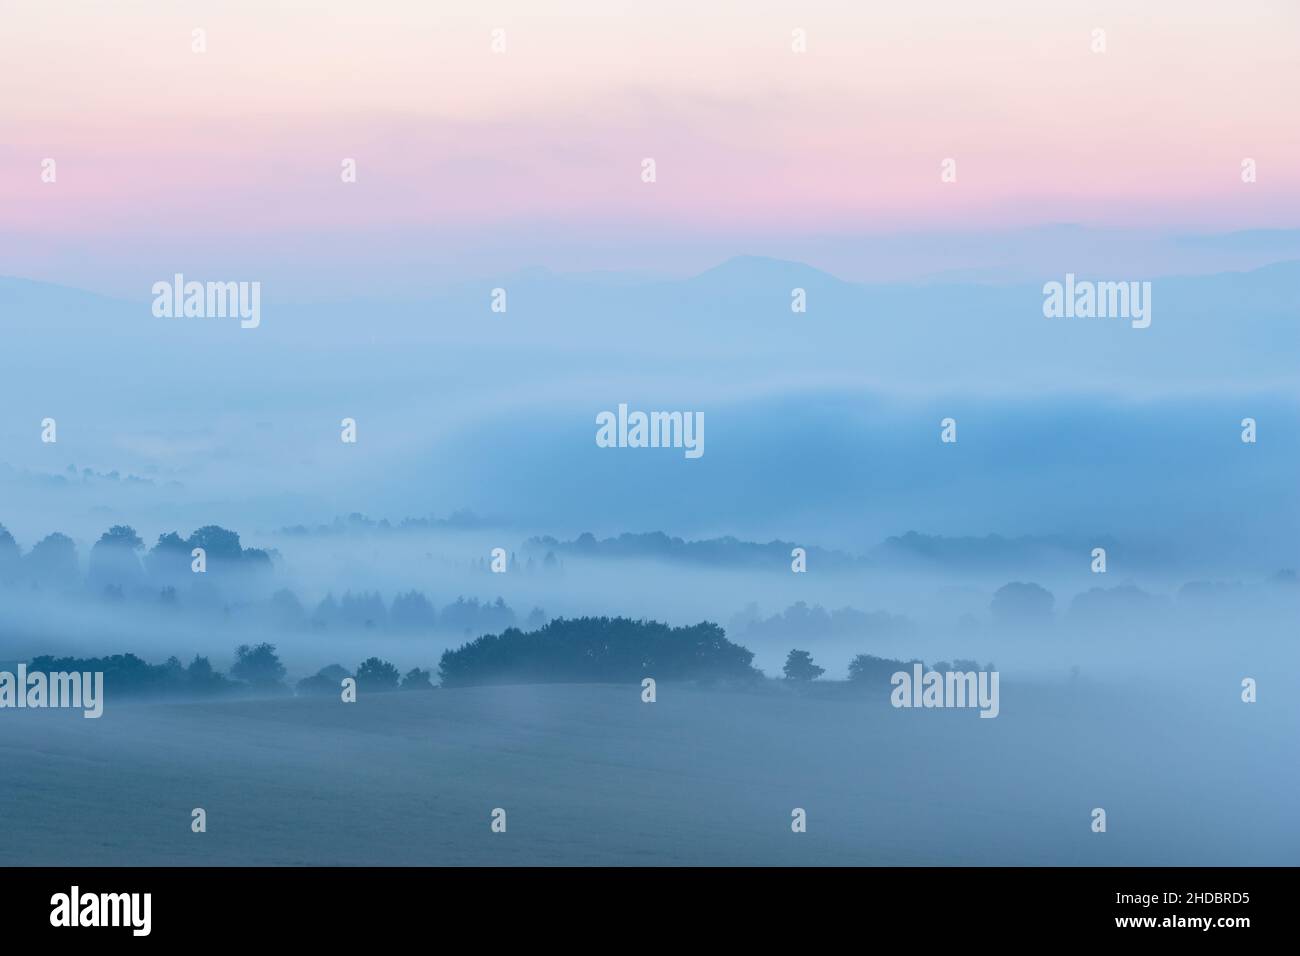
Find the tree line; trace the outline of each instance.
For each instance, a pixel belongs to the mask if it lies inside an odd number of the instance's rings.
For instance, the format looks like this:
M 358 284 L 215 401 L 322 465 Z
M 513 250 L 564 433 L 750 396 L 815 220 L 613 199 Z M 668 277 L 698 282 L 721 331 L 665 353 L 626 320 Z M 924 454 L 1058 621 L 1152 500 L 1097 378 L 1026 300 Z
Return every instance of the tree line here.
M 286 681 L 287 671 L 272 643 L 236 647 L 234 660 L 227 675 L 214 669 L 208 657 L 197 655 L 186 665 L 174 655 L 161 664 L 151 664 L 131 653 L 100 657 L 79 657 L 44 655 L 33 658 L 27 665 L 29 673 L 103 672 L 106 695 L 137 697 L 213 696 L 238 693 L 285 694 L 292 690 L 301 695 L 340 694 L 343 678 L 354 677 L 359 691 L 433 690 L 431 671 L 413 667 L 404 676 L 390 663 L 372 655 L 350 671 L 337 664 L 330 665 L 290 687 Z
M 215 525 L 203 526 L 184 538 L 177 532 L 162 533 L 153 547 L 148 549 L 133 527 L 118 524 L 105 531 L 90 549 L 84 578 L 77 544 L 68 536 L 57 531 L 46 536 L 24 553 L 8 530 L 0 524 L 0 585 L 24 585 L 64 591 L 84 585 L 97 592 L 108 591 L 123 595 L 141 588 L 171 588 L 193 579 L 194 551 L 201 550 L 204 572 L 227 579 L 258 575 L 271 571 L 274 552 L 255 548 L 243 548 L 238 533 Z

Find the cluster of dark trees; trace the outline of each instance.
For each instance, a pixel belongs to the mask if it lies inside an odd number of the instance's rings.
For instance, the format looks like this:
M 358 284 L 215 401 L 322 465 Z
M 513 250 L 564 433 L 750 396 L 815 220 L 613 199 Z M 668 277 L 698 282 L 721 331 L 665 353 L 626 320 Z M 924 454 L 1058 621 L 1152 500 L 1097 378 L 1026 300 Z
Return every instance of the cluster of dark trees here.
M 196 655 L 187 666 L 174 656 L 161 664 L 151 664 L 131 653 L 95 658 L 40 656 L 28 663 L 29 672 L 103 672 L 106 695 L 139 697 L 180 696 L 208 696 L 241 692 L 286 693 L 290 690 L 285 681 L 287 672 L 273 644 L 239 645 L 228 676 L 214 670 L 208 658 Z M 354 677 L 359 691 L 432 690 L 431 671 L 413 667 L 404 677 L 392 664 L 377 657 L 370 657 L 351 672 L 336 664 L 321 669 L 317 674 L 297 682 L 296 689 L 299 695 L 340 694 L 343 678 Z
M 854 657 L 849 665 L 848 676 L 850 683 L 887 681 L 897 671 L 910 671 L 915 664 L 921 664 L 925 670 L 942 672 L 955 671 L 965 672 L 974 671 L 993 671 L 997 669 L 993 662 L 988 662 L 983 665 L 972 659 L 955 659 L 951 661 L 937 661 L 932 664 L 926 664 L 919 659 L 903 660 L 891 659 L 862 654 Z
M 488 634 L 442 655 L 439 671 L 443 686 L 463 686 L 485 684 L 563 682 L 634 682 L 648 676 L 660 680 L 751 680 L 763 676 L 752 664 L 753 653 L 727 639 L 721 627 L 710 622 L 675 628 L 659 622 L 605 617 L 585 617 L 573 619 L 557 619 L 530 633 L 511 628 L 499 634 Z
M 981 667 L 976 661 L 967 659 L 956 659 L 951 662 L 938 661 L 928 666 L 918 658 L 906 661 L 861 654 L 854 657 L 849 664 L 848 677 L 851 683 L 887 684 L 894 673 L 901 671 L 911 671 L 914 664 L 921 664 L 924 669 L 942 672 L 953 671 L 992 671 L 996 669 L 992 661 Z M 826 670 L 815 663 L 810 652 L 792 648 L 783 669 L 785 679 L 789 681 L 812 681 L 823 675 Z
M 413 668 L 404 676 L 389 662 L 373 656 L 361 662 L 352 673 L 337 664 L 328 665 L 313 675 L 298 681 L 294 689 L 301 696 L 335 696 L 340 694 L 343 680 L 350 677 L 356 680 L 358 692 L 383 692 L 399 690 L 434 690 L 429 670 Z M 255 646 L 241 645 L 236 652 L 236 660 L 230 671 L 233 676 L 260 692 L 282 692 L 288 690 L 284 683 L 285 669 L 279 659 L 274 645 L 263 643 Z
M 373 656 L 363 661 L 352 673 L 337 664 L 328 665 L 313 675 L 297 682 L 294 689 L 301 696 L 340 695 L 344 678 L 354 678 L 359 692 L 384 692 L 398 690 L 433 690 L 430 670 L 413 668 L 403 677 L 395 666 L 380 658 Z M 263 643 L 255 646 L 241 645 L 236 652 L 236 660 L 230 671 L 233 676 L 260 692 L 287 692 L 284 680 L 286 673 L 273 644 Z
M 86 587 L 95 593 L 123 596 L 146 590 L 155 595 L 196 581 L 193 566 L 195 549 L 202 549 L 208 580 L 251 580 L 271 569 L 273 552 L 241 546 L 238 533 L 214 525 L 204 526 L 183 539 L 176 531 L 160 535 L 156 544 L 148 549 L 132 527 L 118 524 L 106 531 L 90 549 L 84 577 L 76 544 L 69 536 L 56 532 L 45 537 L 24 554 L 8 530 L 0 525 L 0 586 L 21 585 L 63 591 Z
M 443 654 L 438 670 L 443 687 L 515 683 L 634 683 L 649 675 L 657 680 L 754 681 L 764 677 L 752 664 L 753 653 L 727 640 L 721 628 L 708 622 L 676 628 L 661 623 L 620 618 L 557 619 L 532 634 L 510 628 L 498 635 L 487 635 Z M 47 672 L 104 672 L 105 693 L 115 696 L 207 696 L 245 692 L 264 694 L 288 693 L 287 672 L 273 644 L 239 645 L 228 676 L 216 671 L 206 657 L 196 655 L 187 666 L 174 656 L 155 666 L 130 653 L 96 658 L 40 656 L 28 663 L 29 670 Z M 335 663 L 297 682 L 294 689 L 299 696 L 338 696 L 346 678 L 354 678 L 359 693 L 434 689 L 431 671 L 413 667 L 404 675 L 391 663 L 372 655 L 351 671 Z M 849 667 L 849 681 L 856 683 L 888 683 L 890 676 L 921 661 L 904 661 L 863 655 L 855 657 Z M 787 681 L 813 681 L 825 672 L 806 650 L 791 650 L 783 671 Z M 981 669 L 973 659 L 931 664 L 926 669 L 972 671 Z
M 321 669 L 317 674 L 298 681 L 296 691 L 301 696 L 335 696 L 339 694 L 344 679 L 354 677 L 359 692 L 386 692 L 400 690 L 434 690 L 430 670 L 413 668 L 403 676 L 394 665 L 377 657 L 372 656 L 360 664 L 354 673 L 350 673 L 340 665 L 333 664 Z
M 107 657 L 91 658 L 57 657 L 46 655 L 37 657 L 28 663 L 28 671 L 53 672 L 104 672 L 105 695 L 114 696 L 206 696 L 235 691 L 244 686 L 239 680 L 233 680 L 213 669 L 208 658 L 196 655 L 187 666 L 174 656 L 162 664 L 149 664 L 133 654 L 127 653 Z
M 819 605 L 811 606 L 800 600 L 780 613 L 763 618 L 756 603 L 752 603 L 732 618 L 728 625 L 729 632 L 741 639 L 760 640 L 784 639 L 792 637 L 805 638 L 831 638 L 850 637 L 889 638 L 909 636 L 915 631 L 915 626 L 908 618 L 883 611 L 867 612 L 848 607 L 830 611 Z

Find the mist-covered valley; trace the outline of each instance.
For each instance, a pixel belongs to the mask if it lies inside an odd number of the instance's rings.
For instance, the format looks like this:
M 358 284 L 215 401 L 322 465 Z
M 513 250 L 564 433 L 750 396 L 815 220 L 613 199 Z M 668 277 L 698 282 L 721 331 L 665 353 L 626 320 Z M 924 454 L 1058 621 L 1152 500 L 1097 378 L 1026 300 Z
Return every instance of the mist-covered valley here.
M 850 284 L 799 264 L 743 257 L 686 280 L 576 279 L 534 274 L 448 286 L 419 299 L 314 305 L 265 299 L 262 325 L 150 317 L 149 305 L 16 280 L 0 281 L 11 336 L 0 363 L 0 672 L 34 661 L 107 673 L 102 718 L 45 710 L 0 712 L 0 803 L 22 837 L 4 847 L 6 863 L 563 863 L 582 862 L 1295 863 L 1300 835 L 1284 804 L 1295 772 L 1300 444 L 1292 262 L 1246 272 L 1156 280 L 1152 325 L 1044 319 L 1037 285 Z M 892 673 L 997 672 L 1001 679 L 996 721 L 968 709 L 891 707 Z M 680 447 L 602 447 L 597 416 L 620 408 L 702 415 L 697 458 Z M 75 827 L 118 835 L 68 851 L 48 836 Z M 489 843 L 488 812 L 507 807 L 511 845 Z M 789 843 L 791 809 L 808 810 L 808 842 Z M 193 835 L 187 817 L 199 805 L 212 811 L 213 829 Z M 509 288 L 509 311 L 488 309 L 494 287 Z M 1112 815 L 1108 833 L 1088 830 L 1096 807 Z M 66 794 L 94 785 L 95 813 Z M 808 312 L 790 312 L 791 287 L 808 292 Z

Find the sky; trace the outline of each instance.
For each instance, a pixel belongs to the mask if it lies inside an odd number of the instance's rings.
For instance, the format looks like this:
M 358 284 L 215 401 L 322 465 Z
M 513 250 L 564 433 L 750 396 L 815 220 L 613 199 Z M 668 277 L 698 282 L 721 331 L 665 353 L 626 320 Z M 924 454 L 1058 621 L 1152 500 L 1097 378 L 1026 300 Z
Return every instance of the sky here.
M 281 280 L 302 290 L 383 289 L 418 275 L 451 278 L 526 269 L 691 274 L 740 253 L 798 256 L 850 279 L 912 276 L 979 265 L 980 242 L 1065 223 L 1113 234 L 1188 236 L 1295 227 L 1300 209 L 1300 125 L 1282 121 L 1300 84 L 1300 8 L 1292 3 L 1242 0 L 1227 18 L 1210 2 L 1120 2 L 692 3 L 554 2 L 543 17 L 528 3 L 375 2 L 236 0 L 172 3 L 2 0 L 0 110 L 0 273 L 139 297 L 150 282 L 176 271 Z M 1256 162 L 1257 182 L 1242 183 L 1241 162 Z M 943 160 L 956 160 L 956 182 L 941 182 Z M 343 160 L 356 160 L 356 183 L 342 182 Z M 46 158 L 56 160 L 56 182 L 41 181 Z M 796 29 L 806 31 L 806 54 L 793 52 Z M 641 180 L 646 158 L 655 160 L 655 182 Z M 195 29 L 203 30 L 207 52 L 193 52 Z M 493 52 L 493 30 L 504 30 L 504 52 Z M 1209 256 L 1195 268 L 1238 265 Z

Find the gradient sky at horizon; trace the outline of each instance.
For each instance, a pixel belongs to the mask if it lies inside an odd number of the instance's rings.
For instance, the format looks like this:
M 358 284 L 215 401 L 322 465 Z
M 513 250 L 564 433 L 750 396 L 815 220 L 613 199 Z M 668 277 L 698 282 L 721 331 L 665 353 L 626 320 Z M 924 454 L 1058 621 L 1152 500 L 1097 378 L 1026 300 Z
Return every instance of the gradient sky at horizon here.
M 569 272 L 596 269 L 666 272 L 704 269 L 721 253 L 779 254 L 800 243 L 832 247 L 838 238 L 989 233 L 1076 222 L 1099 230 L 1199 234 L 1300 226 L 1300 131 L 1291 102 L 1300 86 L 1300 4 L 1262 0 L 1222 3 L 1157 0 L 1148 3 L 931 0 L 904 4 L 745 2 L 643 4 L 554 0 L 543 17 L 527 2 L 450 3 L 234 0 L 175 3 L 5 0 L 0 38 L 0 273 L 117 292 L 174 272 L 286 276 L 327 283 L 342 270 L 378 283 L 405 272 L 477 275 L 541 265 Z M 900 275 L 924 273 L 925 246 L 895 265 Z M 357 159 L 358 183 L 339 181 L 343 157 Z M 1241 183 L 1242 158 L 1258 161 L 1259 182 Z M 641 158 L 656 159 L 658 182 L 640 182 Z M 958 182 L 940 183 L 940 161 L 957 160 Z M 807 30 L 808 54 L 790 52 L 793 29 Z M 44 157 L 58 162 L 57 184 L 39 180 Z M 507 53 L 491 53 L 491 30 L 506 30 Z M 191 29 L 206 30 L 207 53 L 191 52 Z M 1106 30 L 1107 53 L 1090 52 L 1093 28 Z

